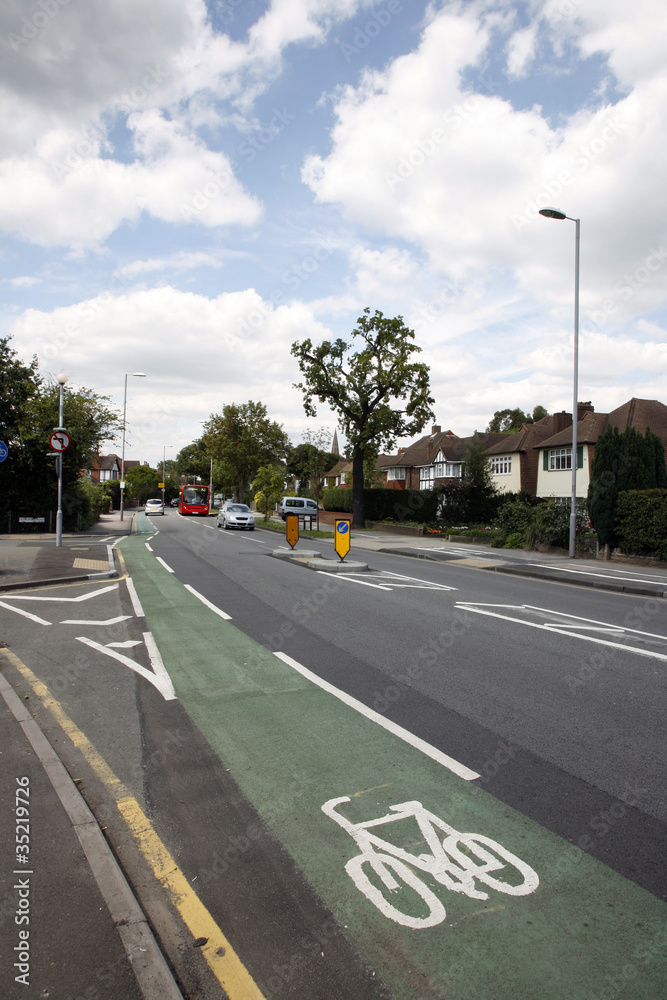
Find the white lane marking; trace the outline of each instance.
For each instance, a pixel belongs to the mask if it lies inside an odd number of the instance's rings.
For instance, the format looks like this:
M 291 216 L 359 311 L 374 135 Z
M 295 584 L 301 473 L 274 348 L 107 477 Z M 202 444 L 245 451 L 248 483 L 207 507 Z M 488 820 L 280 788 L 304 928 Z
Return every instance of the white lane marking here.
M 622 626 L 616 626 L 609 623 L 598 620 L 586 618 L 582 616 L 577 616 L 551 609 L 546 609 L 536 606 L 525 605 L 526 609 L 539 611 L 544 613 L 557 615 L 561 617 L 569 618 L 575 621 L 586 622 L 593 625 L 597 625 L 612 629 L 618 628 L 627 633 L 631 632 L 635 634 L 651 638 L 657 638 L 667 641 L 667 636 L 643 631 Z
M 176 696 L 170 681 L 167 685 L 162 677 L 152 672 L 147 670 L 126 656 L 112 649 L 95 642 L 87 637 L 76 637 L 77 639 L 91 648 L 122 663 L 151 683 L 163 696 L 167 700 L 175 700 Z
M 410 576 L 395 573 L 385 570 L 383 575 L 393 577 L 399 580 L 405 580 L 415 582 L 427 589 L 435 589 L 449 591 L 459 589 L 450 586 L 423 580 L 419 578 L 414 578 Z
M 156 555 L 156 560 L 169 572 L 173 574 L 174 570 L 160 557 Z
M 59 623 L 64 624 L 76 625 L 99 626 L 107 626 L 116 624 L 129 619 L 132 617 L 128 615 L 122 615 L 106 620 L 79 620 L 75 619 L 63 620 Z
M 135 615 L 138 617 L 145 617 L 145 614 L 132 579 L 129 577 L 125 580 Z
M 620 574 L 602 573 L 558 566 L 553 566 L 546 564 L 530 563 L 529 565 L 540 568 L 554 569 L 560 572 L 589 576 L 595 578 L 615 580 L 617 582 L 627 582 L 652 584 L 661 583 L 667 588 L 667 581 L 658 577 L 651 579 L 629 577 L 621 576 Z
M 48 602 L 49 601 L 78 603 L 109 592 L 119 587 L 119 583 L 115 583 L 110 585 L 77 597 L 55 597 L 43 596 L 21 595 L 11 595 L 11 600 L 24 600 Z M 10 595 L 6 595 L 7 600 Z
M 213 604 L 190 585 L 186 584 L 184 587 L 210 609 L 222 618 L 226 620 L 232 620 L 232 616 L 231 616 L 220 609 Z
M 477 779 L 480 775 L 467 767 L 370 708 L 350 695 L 327 682 L 284 653 L 274 651 L 274 655 L 312 682 L 370 720 L 374 722 L 464 779 L 469 781 Z
M 12 611 L 37 623 L 44 625 L 49 625 L 53 623 L 45 620 L 22 609 L 8 604 L 3 601 L 0 601 L 0 606 Z
M 340 573 L 342 574 L 336 574 L 336 578 L 340 580 L 345 580 L 349 582 L 371 587 L 375 589 L 380 589 L 388 592 L 392 591 L 390 587 L 375 584 L 365 581 L 359 580 L 347 574 Z M 317 573 L 321 575 L 332 576 L 330 572 L 319 570 Z
M 552 623 L 550 626 L 507 615 L 502 615 L 461 602 L 457 602 L 456 606 L 463 610 L 482 615 L 492 617 L 545 631 L 552 634 L 556 631 L 561 635 L 572 637 L 577 639 L 611 647 L 622 651 L 660 660 L 667 662 L 667 655 L 619 643 L 612 642 L 594 636 L 568 631 L 569 626 L 565 622 L 562 628 L 555 628 Z M 516 610 L 522 610 L 524 606 L 516 606 Z M 667 637 L 660 636 L 664 639 L 667 641 Z
M 150 544 L 147 542 L 145 542 L 145 547 L 146 547 L 148 551 L 152 553 L 154 551 Z
M 176 697 L 171 679 L 165 667 L 157 645 L 151 632 L 143 633 L 144 642 L 155 674 L 162 679 L 164 690 L 170 692 L 170 698 L 165 693 L 165 700 L 174 700 Z
M 121 649 L 126 648 L 131 648 L 137 645 L 142 645 L 141 640 L 127 640 L 122 642 L 113 642 L 105 644 L 107 648 L 117 648 Z

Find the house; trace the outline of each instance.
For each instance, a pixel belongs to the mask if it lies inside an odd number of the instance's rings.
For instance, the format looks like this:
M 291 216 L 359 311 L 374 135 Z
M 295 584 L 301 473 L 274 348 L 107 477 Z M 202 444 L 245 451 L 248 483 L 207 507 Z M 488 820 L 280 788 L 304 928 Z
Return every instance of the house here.
M 489 447 L 487 451 L 490 461 L 490 471 L 492 479 L 499 492 L 517 492 L 523 490 L 536 495 L 537 486 L 539 454 L 536 450 L 540 443 L 571 426 L 572 422 L 572 415 L 564 411 L 557 413 L 548 415 L 532 424 L 524 424 L 518 432 L 504 435 L 502 440 Z M 580 404 L 579 419 L 584 415 L 583 407 L 591 404 Z
M 643 435 L 648 428 L 660 437 L 667 451 L 667 406 L 658 401 L 633 398 L 608 414 L 595 413 L 591 404 L 579 404 L 579 415 L 577 434 L 577 497 L 587 497 L 590 480 L 590 471 L 595 451 L 595 444 L 608 427 L 618 427 L 620 432 L 631 426 Z M 572 425 L 564 429 L 534 446 L 538 456 L 538 471 L 536 493 L 537 497 L 570 497 L 572 490 Z
M 468 445 L 472 441 L 474 436 L 460 438 L 450 430 L 443 432 L 439 425 L 433 425 L 431 432 L 399 452 L 397 456 L 389 457 L 383 461 L 382 467 L 386 474 L 386 486 L 400 489 L 430 489 L 461 478 L 463 471 L 463 457 Z M 483 432 L 477 435 L 482 445 L 487 448 L 506 438 L 504 434 Z
M 83 470 L 83 474 L 94 483 L 103 483 L 120 479 L 122 461 L 121 456 L 113 454 L 105 456 L 96 455 L 87 469 Z M 129 469 L 137 466 L 141 464 L 139 461 L 126 459 L 124 463 L 125 473 Z

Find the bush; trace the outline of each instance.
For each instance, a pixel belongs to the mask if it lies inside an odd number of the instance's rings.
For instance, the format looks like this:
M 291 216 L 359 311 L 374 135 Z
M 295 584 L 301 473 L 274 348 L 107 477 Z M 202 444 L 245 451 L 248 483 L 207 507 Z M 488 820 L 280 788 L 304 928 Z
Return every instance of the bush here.
M 558 502 L 554 499 L 550 499 L 535 508 L 532 520 L 525 530 L 525 537 L 527 545 L 532 548 L 540 544 L 564 548 L 569 548 L 571 502 Z M 577 528 L 577 534 L 582 534 L 588 530 L 588 518 L 585 499 L 577 499 L 576 504 Z
M 406 522 L 411 521 L 420 524 L 430 523 L 436 520 L 440 495 L 434 491 L 400 490 L 381 488 L 368 488 L 364 490 L 365 518 L 372 521 Z M 324 490 L 322 501 L 323 509 L 352 513 L 352 489 L 336 487 Z
M 525 498 L 518 496 L 516 498 L 503 504 L 495 520 L 495 524 L 505 536 L 518 533 L 523 534 L 535 516 L 535 498 L 530 497 L 532 502 L 528 502 Z
M 667 489 L 651 489 L 642 491 L 625 491 L 618 494 L 616 508 L 616 529 L 619 544 L 624 553 L 639 555 L 656 555 L 660 558 L 667 559 Z
M 512 532 L 506 537 L 502 547 L 509 549 L 513 549 L 524 548 L 526 543 L 526 538 L 524 532 Z

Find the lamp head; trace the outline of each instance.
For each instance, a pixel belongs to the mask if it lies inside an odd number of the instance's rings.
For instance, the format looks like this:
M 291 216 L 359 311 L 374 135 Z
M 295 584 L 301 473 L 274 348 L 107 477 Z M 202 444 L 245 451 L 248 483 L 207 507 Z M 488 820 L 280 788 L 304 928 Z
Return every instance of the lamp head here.
M 62 386 L 64 386 L 68 380 L 68 374 L 62 372 L 56 376 L 57 382 Z
M 565 213 L 555 208 L 546 206 L 539 210 L 539 214 L 545 217 L 554 219 L 563 220 L 567 218 Z
M 132 373 L 133 377 L 147 377 L 145 373 L 144 373 L 134 372 L 136 373 Z

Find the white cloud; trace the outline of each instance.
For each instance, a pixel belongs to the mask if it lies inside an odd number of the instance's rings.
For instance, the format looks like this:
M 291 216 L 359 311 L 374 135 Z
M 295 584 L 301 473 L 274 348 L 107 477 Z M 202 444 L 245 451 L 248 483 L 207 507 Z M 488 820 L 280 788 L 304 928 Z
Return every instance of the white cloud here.
M 133 261 L 118 268 L 115 273 L 121 277 L 130 279 L 142 274 L 147 274 L 156 272 L 171 271 L 181 272 L 206 267 L 219 268 L 224 266 L 223 260 L 219 257 L 209 253 L 201 252 L 189 252 L 181 251 L 162 258 L 151 258 Z
M 538 24 L 534 23 L 529 26 L 515 32 L 510 39 L 507 46 L 507 67 L 509 75 L 517 78 L 525 75 L 536 56 Z
M 35 276 L 18 276 L 13 278 L 9 279 L 9 283 L 13 286 L 19 288 L 28 288 L 42 283 L 42 279 Z

